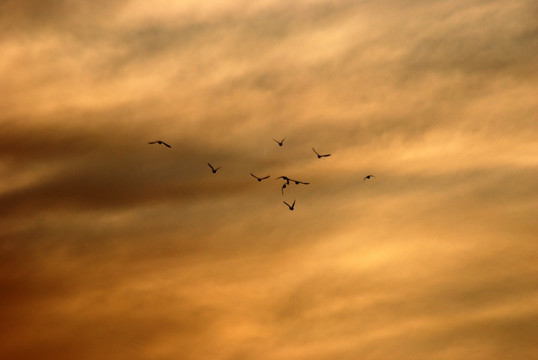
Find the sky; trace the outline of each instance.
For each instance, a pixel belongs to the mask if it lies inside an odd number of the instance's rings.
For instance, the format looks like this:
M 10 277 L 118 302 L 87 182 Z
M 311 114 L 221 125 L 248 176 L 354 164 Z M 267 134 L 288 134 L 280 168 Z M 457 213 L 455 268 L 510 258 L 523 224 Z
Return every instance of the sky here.
M 2 0 L 0 8 L 0 359 L 156 360 L 371 360 L 538 359 L 535 336 L 538 331 L 538 181 L 537 106 L 538 2 L 530 0 L 332 0 L 94 0 Z M 304 181 L 310 185 L 289 185 L 282 195 L 280 175 Z M 318 160 L 311 148 L 332 155 Z M 164 139 L 172 148 L 147 142 Z M 207 162 L 222 168 L 212 175 Z M 257 182 L 250 173 L 271 178 Z M 296 202 L 293 212 L 282 202 Z M 272 140 L 286 138 L 282 148 Z

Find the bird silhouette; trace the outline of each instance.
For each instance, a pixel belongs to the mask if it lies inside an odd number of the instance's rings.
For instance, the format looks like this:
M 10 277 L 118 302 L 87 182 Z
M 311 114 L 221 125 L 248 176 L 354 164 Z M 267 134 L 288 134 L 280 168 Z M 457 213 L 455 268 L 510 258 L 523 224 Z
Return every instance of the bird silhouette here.
M 291 180 L 287 177 L 285 176 L 281 176 L 277 178 L 274 180 L 281 179 L 285 180 L 287 185 L 289 185 L 290 181 Z
M 265 179 L 269 178 L 271 176 L 267 176 L 260 178 L 251 173 L 250 174 L 250 175 L 258 180 L 258 182 L 260 182 Z
M 162 141 L 158 140 L 156 141 L 148 142 L 148 144 L 160 144 L 164 145 L 169 148 L 170 148 L 172 147 L 168 144 Z
M 332 155 L 330 154 L 319 154 L 313 147 L 312 149 L 315 153 L 317 155 L 318 159 L 324 157 L 328 157 Z
M 273 138 L 273 139 L 279 146 L 283 146 L 283 144 L 284 140 L 288 137 L 283 138 L 281 141 L 279 141 L 277 140 Z
M 307 182 L 304 182 L 292 179 L 287 179 L 290 181 L 294 182 L 296 185 L 301 184 L 307 185 L 311 183 Z
M 212 171 L 212 173 L 216 173 L 221 167 L 215 168 L 217 169 L 213 168 L 213 166 L 209 163 L 207 163 L 211 169 Z
M 288 186 L 286 185 L 288 184 L 284 183 L 281 188 L 281 192 L 283 196 L 283 193 L 284 189 Z
M 282 202 L 288 206 L 289 210 L 293 211 L 294 210 L 295 200 L 294 201 L 291 206 L 286 202 L 284 201 Z
M 368 179 L 371 179 L 372 177 L 376 178 L 375 177 L 374 175 L 368 175 L 364 177 L 363 182 Z

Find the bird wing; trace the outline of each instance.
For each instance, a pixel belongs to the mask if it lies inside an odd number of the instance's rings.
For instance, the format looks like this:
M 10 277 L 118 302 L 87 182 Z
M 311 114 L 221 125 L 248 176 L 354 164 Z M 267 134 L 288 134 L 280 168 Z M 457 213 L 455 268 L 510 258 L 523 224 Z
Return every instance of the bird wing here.
M 157 141 L 151 141 L 153 142 L 148 142 L 148 144 L 155 144 L 159 142 Z
M 207 163 L 209 167 L 213 170 L 214 170 L 213 166 L 209 163 Z
M 292 205 L 293 208 L 294 206 L 296 201 L 295 199 Z
M 284 138 L 279 142 L 282 143 L 288 138 L 286 137 Z
M 319 156 L 319 154 L 313 147 L 312 149 L 315 153 L 315 154 Z
M 170 148 L 172 147 L 168 144 L 164 142 L 161 143 L 169 148 Z
M 332 155 L 330 154 L 325 154 L 320 156 L 324 157 L 328 157 Z
M 273 139 L 276 143 L 280 144 L 281 143 L 277 140 L 273 138 Z
M 269 178 L 271 176 L 266 176 L 260 179 L 263 179 L 261 180 Z
M 283 201 L 284 205 L 285 204 L 289 207 L 291 207 L 287 202 Z
M 251 173 L 250 174 L 251 176 L 257 179 L 259 178 L 257 177 Z
M 217 171 L 222 167 L 219 167 L 214 170 Z

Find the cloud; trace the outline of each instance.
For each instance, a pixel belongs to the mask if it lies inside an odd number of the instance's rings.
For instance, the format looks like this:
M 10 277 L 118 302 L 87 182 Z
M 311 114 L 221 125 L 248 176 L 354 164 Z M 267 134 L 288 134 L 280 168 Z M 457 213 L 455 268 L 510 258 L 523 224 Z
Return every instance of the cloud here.
M 382 359 L 522 358 L 534 355 L 531 338 L 536 320 L 533 254 L 536 209 L 535 90 L 532 50 L 535 44 L 534 1 L 465 1 L 347 1 L 303 0 L 292 4 L 279 1 L 162 1 L 150 4 L 143 1 L 91 2 L 3 2 L 0 21 L 2 111 L 0 117 L 0 261 L 0 322 L 6 336 L 0 342 L 0 352 L 5 358 L 156 359 Z M 292 185 L 281 195 L 281 174 L 310 182 L 309 186 Z M 157 138 L 172 144 L 171 149 L 146 143 Z M 310 148 L 333 154 L 329 159 L 317 159 Z M 272 177 L 258 184 L 249 172 Z M 271 138 L 288 138 L 281 149 Z M 223 168 L 211 175 L 207 162 Z M 292 213 L 283 202 L 298 200 Z M 363 182 L 364 174 L 376 174 L 374 181 Z
M 81 3 L 77 1 L 69 0 L 47 0 L 43 1 L 27 0 L 18 1 L 10 0 L 5 0 L 0 6 L 1 11 L 0 24 L 3 33 L 3 37 L 16 35 L 16 36 L 43 31 L 46 32 L 65 31 L 81 25 L 101 20 L 95 14 L 107 15 L 120 9 L 122 4 L 126 3 L 126 0 L 103 1 L 99 0 L 91 3 Z

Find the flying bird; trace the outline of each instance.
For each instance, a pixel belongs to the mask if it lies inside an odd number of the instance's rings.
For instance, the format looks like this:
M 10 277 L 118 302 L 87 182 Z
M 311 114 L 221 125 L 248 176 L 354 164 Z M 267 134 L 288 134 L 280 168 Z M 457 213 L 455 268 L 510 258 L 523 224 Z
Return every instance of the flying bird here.
M 162 141 L 158 140 L 157 141 L 153 141 L 148 143 L 149 144 L 160 144 L 164 145 L 169 148 L 170 148 L 172 147 L 168 144 Z
M 213 168 L 213 166 L 209 163 L 207 163 L 211 169 L 212 171 L 212 173 L 216 173 L 221 167 L 215 168 L 217 169 Z
M 293 211 L 294 210 L 295 200 L 294 200 L 293 204 L 290 206 L 287 202 L 283 201 L 283 203 L 287 205 L 289 209 L 289 210 Z
M 374 175 L 368 175 L 364 177 L 363 182 L 368 179 L 371 179 L 372 177 L 376 178 L 375 177 Z
M 320 154 L 313 148 L 311 149 L 314 151 L 318 158 L 327 157 L 331 156 L 331 154 Z
M 287 186 L 287 184 L 285 183 L 282 185 L 281 192 L 283 196 L 283 192 L 284 190 Z
M 287 179 L 290 181 L 294 182 L 296 185 L 301 184 L 307 185 L 311 183 L 307 182 L 304 182 L 292 179 Z
M 277 178 L 274 180 L 281 179 L 285 180 L 287 185 L 289 185 L 290 181 L 291 180 L 287 177 L 285 176 L 281 176 Z
M 283 138 L 281 141 L 279 141 L 277 140 L 273 138 L 273 139 L 279 146 L 283 146 L 283 144 L 284 140 L 288 137 Z
M 260 178 L 251 173 L 250 174 L 250 175 L 258 180 L 258 182 L 260 182 L 265 179 L 269 178 L 271 176 L 267 176 Z

